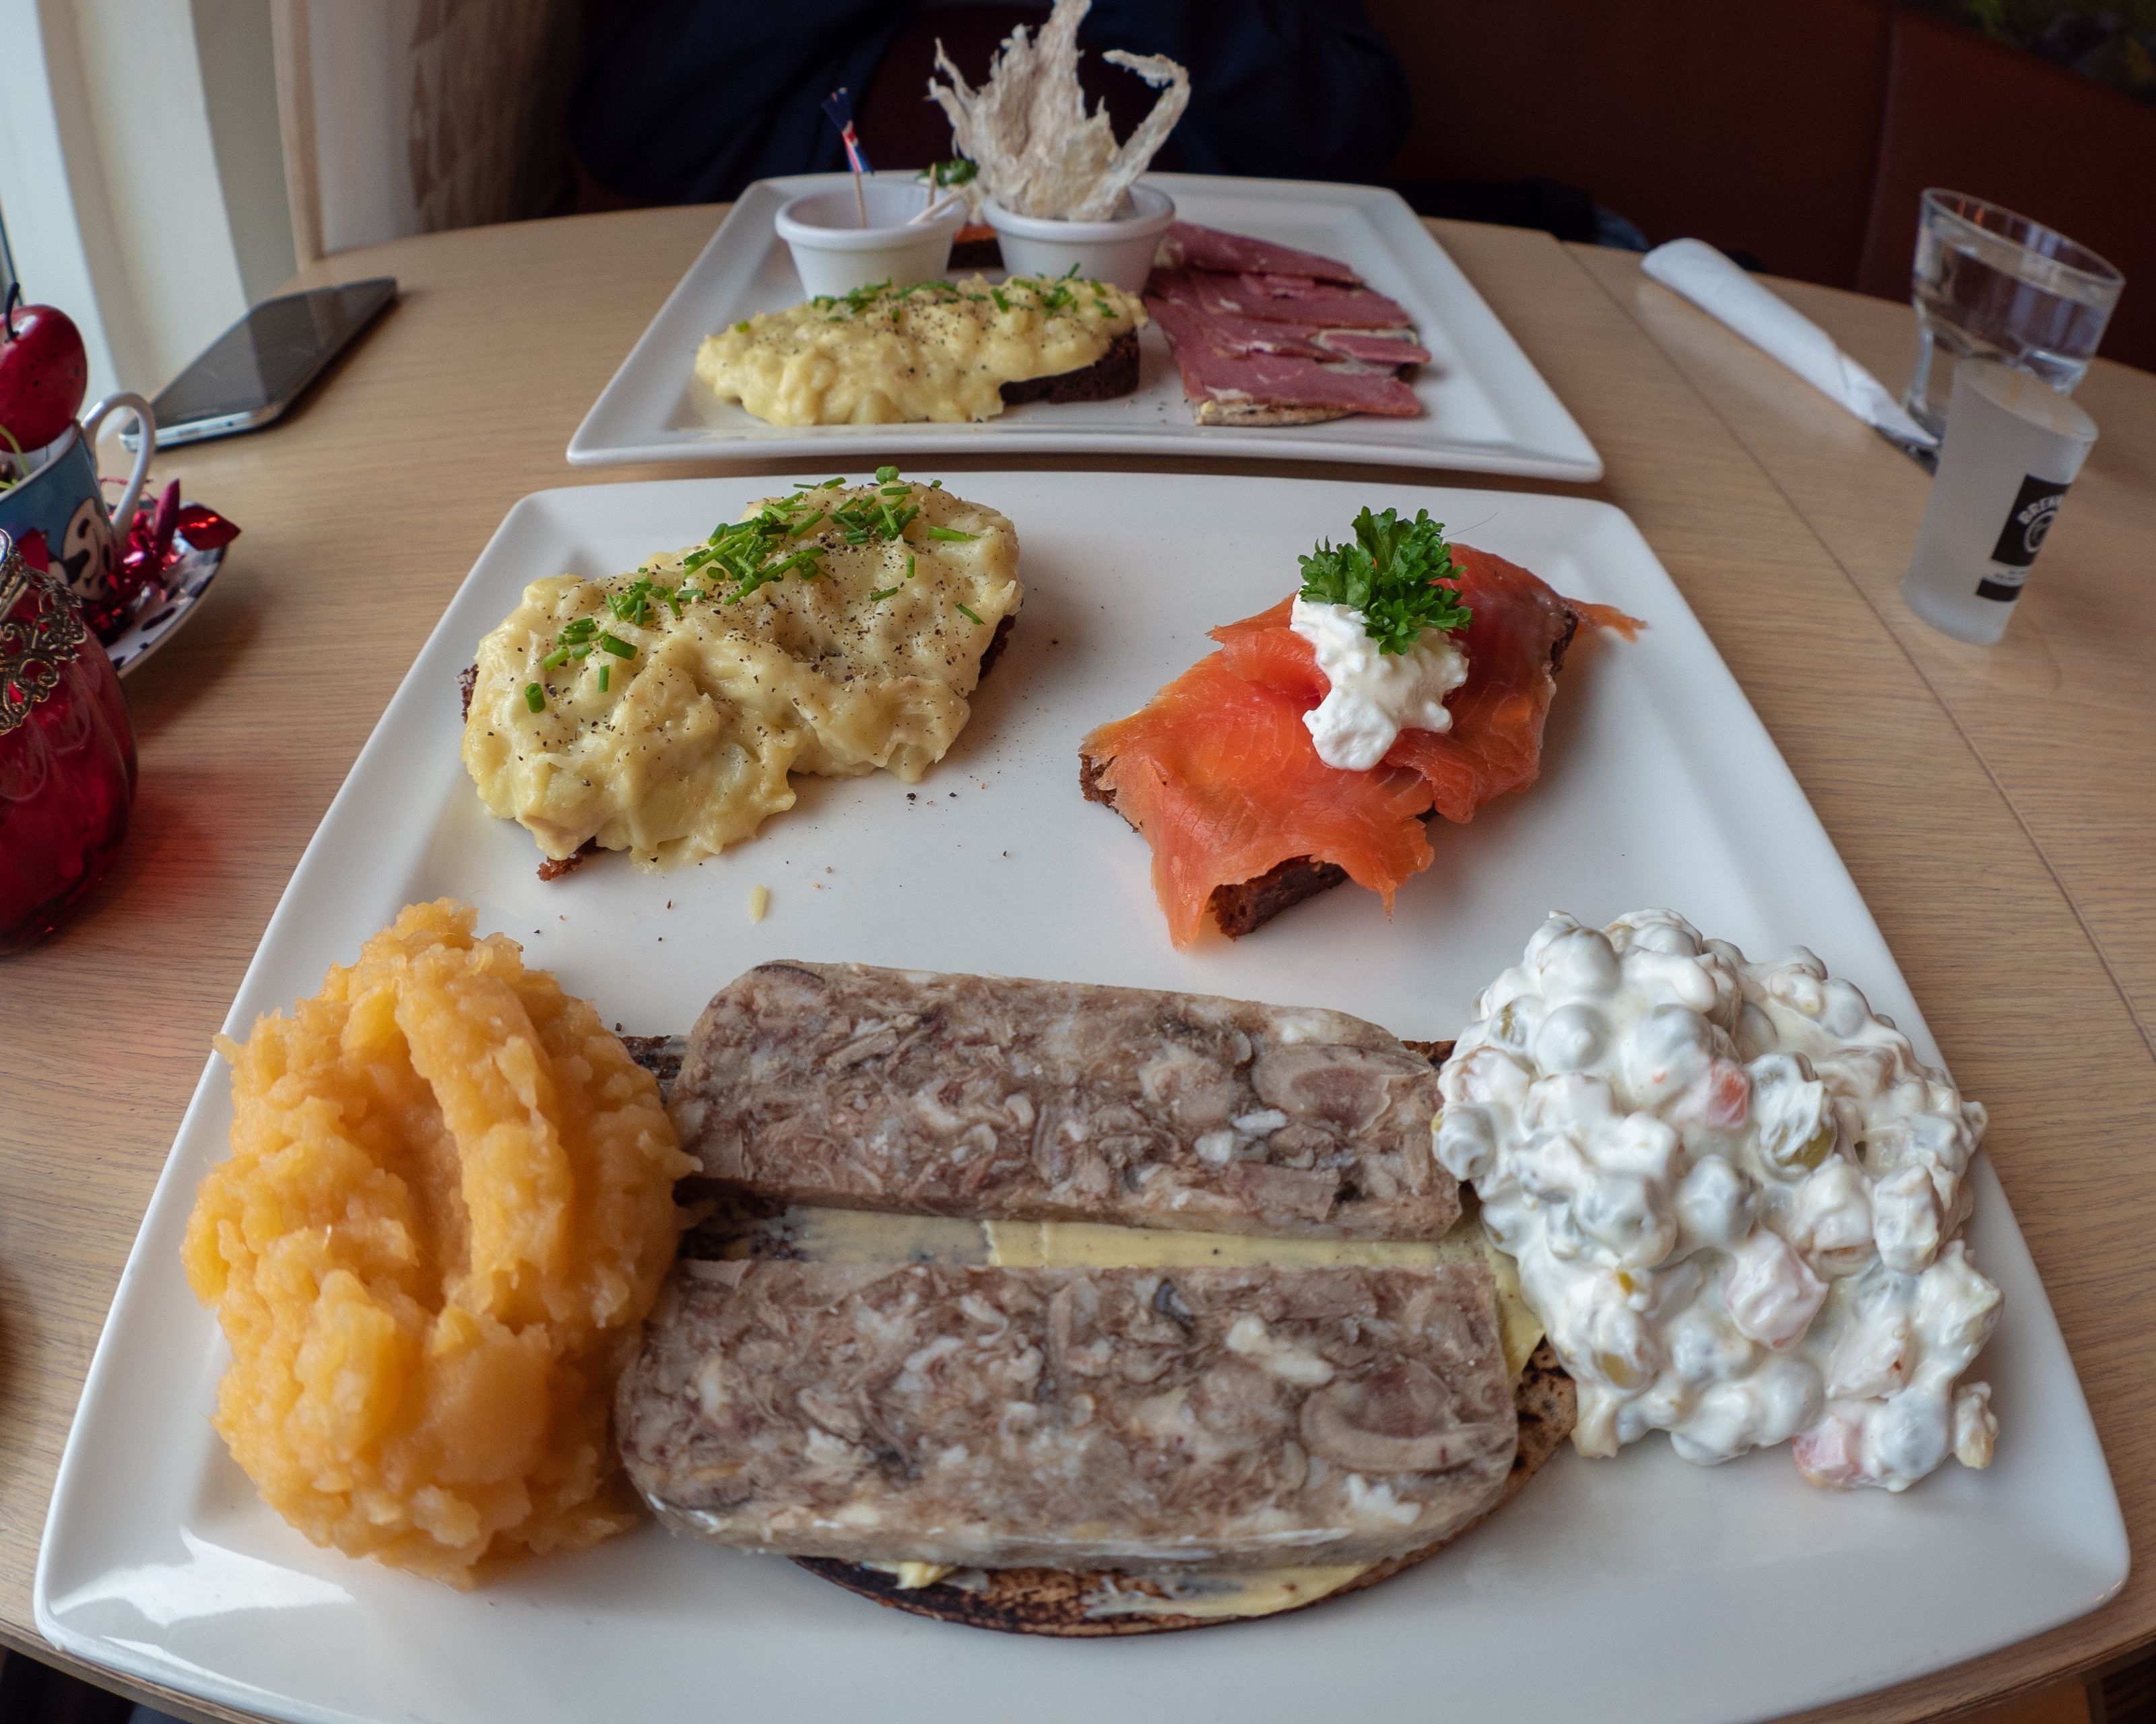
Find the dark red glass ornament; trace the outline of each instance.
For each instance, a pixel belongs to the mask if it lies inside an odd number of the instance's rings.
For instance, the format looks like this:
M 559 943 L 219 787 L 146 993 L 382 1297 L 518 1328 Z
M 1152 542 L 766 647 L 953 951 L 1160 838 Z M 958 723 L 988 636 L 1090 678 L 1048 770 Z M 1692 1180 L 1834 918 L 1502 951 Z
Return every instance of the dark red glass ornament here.
M 0 532 L 0 956 L 28 947 L 64 921 L 107 870 L 126 834 L 136 782 L 136 749 L 125 700 L 113 668 L 62 581 L 28 567 L 5 532 Z

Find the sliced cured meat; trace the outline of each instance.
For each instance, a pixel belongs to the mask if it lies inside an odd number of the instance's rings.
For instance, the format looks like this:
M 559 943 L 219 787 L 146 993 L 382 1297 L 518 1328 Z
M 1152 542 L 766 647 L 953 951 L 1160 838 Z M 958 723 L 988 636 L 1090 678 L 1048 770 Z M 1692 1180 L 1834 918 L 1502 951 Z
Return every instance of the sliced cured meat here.
M 1344 772 L 1321 761 L 1301 718 L 1311 703 L 1297 690 L 1247 680 L 1218 652 L 1165 686 L 1142 711 L 1096 729 L 1081 744 L 1101 783 L 1152 849 L 1152 883 L 1178 947 L 1196 941 L 1214 886 L 1255 879 L 1282 862 L 1306 855 L 1335 865 L 1389 904 L 1397 888 L 1434 859 L 1421 818 L 1431 807 L 1429 786 L 1413 771 Z
M 1199 304 L 1185 276 L 1169 277 L 1176 285 L 1172 296 L 1162 295 L 1178 313 L 1170 340 L 1176 340 L 1176 331 L 1189 338 L 1202 339 L 1216 351 L 1226 357 L 1242 357 L 1260 352 L 1319 360 L 1343 357 L 1319 345 L 1315 327 L 1253 319 L 1236 314 L 1206 312 Z
M 1312 327 L 1394 330 L 1412 323 L 1404 308 L 1386 296 L 1365 289 L 1349 289 L 1301 280 L 1301 294 L 1279 290 L 1278 285 L 1291 278 L 1155 269 L 1148 282 L 1148 291 L 1165 300 L 1193 304 L 1209 316 L 1233 316 Z
M 1312 338 L 1326 354 L 1389 367 L 1425 364 L 1431 361 L 1431 353 L 1412 337 L 1411 332 L 1378 333 L 1322 328 Z M 1255 327 L 1266 326 L 1260 321 Z
M 1257 319 L 1236 314 L 1205 312 L 1185 276 L 1177 274 L 1160 278 L 1173 285 L 1161 295 L 1203 321 L 1202 336 L 1219 351 L 1232 356 L 1270 352 L 1323 362 L 1348 360 L 1389 367 L 1425 363 L 1432 356 L 1406 331 L 1373 333 Z
M 1360 286 L 1363 279 L 1344 264 L 1323 255 L 1178 220 L 1163 239 L 1157 257 L 1168 267 L 1204 269 L 1232 275 L 1246 271 L 1293 275 L 1322 281 Z
M 1344 288 L 1294 276 L 1248 274 L 1230 277 L 1200 273 L 1193 275 L 1202 298 L 1209 294 L 1217 305 L 1209 302 L 1207 308 L 1235 311 L 1254 317 L 1339 328 L 1392 329 L 1413 323 L 1406 310 L 1389 297 L 1366 288 Z
M 1376 770 L 1351 774 L 1323 765 L 1301 718 L 1330 689 L 1309 643 L 1288 627 L 1292 600 L 1211 632 L 1222 649 L 1167 687 L 1138 715 L 1097 729 L 1081 747 L 1097 779 L 1153 849 L 1155 886 L 1178 946 L 1195 937 L 1214 887 L 1245 883 L 1284 861 L 1306 857 L 1336 865 L 1386 897 L 1432 859 L 1419 817 L 1430 812 L 1463 824 L 1485 803 L 1535 780 L 1556 668 L 1579 620 L 1634 634 L 1637 622 L 1611 608 L 1570 603 L 1525 569 L 1487 552 L 1454 545 L 1459 588 L 1473 614 L 1461 637 L 1469 676 L 1445 703 L 1453 721 L 1448 731 L 1404 731 Z M 1323 822 L 1352 807 L 1358 823 L 1328 832 L 1329 850 L 1305 841 L 1315 824 L 1303 803 L 1314 795 Z
M 1169 338 L 1188 399 L 1199 404 L 1200 422 L 1208 419 L 1207 407 L 1228 409 L 1221 417 L 1233 417 L 1238 407 L 1314 410 L 1333 413 L 1365 413 L 1392 417 L 1412 417 L 1422 411 L 1413 391 L 1389 372 L 1348 370 L 1288 354 L 1257 351 L 1224 353 L 1209 336 L 1209 320 L 1172 300 L 1155 300 L 1156 316 Z
M 1150 271 L 1143 292 L 1147 298 L 1163 300 L 1200 310 L 1204 310 L 1198 289 L 1196 275 L 1187 270 L 1156 266 Z
M 1217 276 L 1209 269 L 1155 270 L 1147 286 L 1165 300 L 1181 300 L 1214 317 L 1254 317 L 1267 323 L 1296 323 L 1310 327 L 1337 327 L 1341 330 L 1394 330 L 1410 321 L 1404 307 L 1368 289 L 1302 283 L 1310 291 L 1296 296 L 1272 290 L 1260 276 Z

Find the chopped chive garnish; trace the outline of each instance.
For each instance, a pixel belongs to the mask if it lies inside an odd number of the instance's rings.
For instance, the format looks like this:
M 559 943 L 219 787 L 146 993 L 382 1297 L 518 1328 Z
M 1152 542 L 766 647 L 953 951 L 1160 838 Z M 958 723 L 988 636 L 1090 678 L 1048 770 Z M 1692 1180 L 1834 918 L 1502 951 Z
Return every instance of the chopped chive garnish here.
M 598 690 L 603 694 L 608 691 L 610 677 L 610 667 L 602 664 L 598 671 Z
M 798 498 L 766 507 L 750 521 L 721 524 L 714 529 L 706 544 L 690 552 L 682 561 L 684 575 L 705 574 L 709 584 L 692 587 L 685 582 L 675 593 L 680 598 L 719 598 L 730 604 L 764 584 L 797 571 L 808 579 L 821 574 L 822 547 L 811 542 L 783 555 L 783 547 L 830 519 L 844 525 L 850 511 L 819 509 L 798 521 L 794 514 L 808 500 Z M 815 491 L 845 484 L 842 478 L 798 488 Z
M 572 654 L 572 649 L 566 647 L 558 647 L 542 659 L 541 664 L 542 670 L 551 670 L 568 661 Z
M 644 576 L 623 592 L 609 593 L 606 600 L 609 608 L 617 618 L 640 625 L 645 621 L 649 609 L 649 600 L 654 590 L 654 584 L 648 576 Z
M 896 466 L 886 464 L 877 468 L 875 471 L 875 479 L 879 485 L 888 485 L 897 479 L 900 470 Z
M 742 321 L 737 323 L 735 326 L 736 332 L 743 333 L 749 332 L 752 325 L 747 321 Z
M 956 606 L 959 612 L 977 625 L 983 624 L 983 619 L 968 607 L 961 602 Z
M 896 594 L 901 589 L 898 587 L 873 590 L 869 596 L 871 602 L 880 602 Z
M 991 288 L 989 295 L 1000 312 L 1008 313 L 1010 309 L 1009 302 L 1002 290 L 998 288 Z
M 968 541 L 978 539 L 978 535 L 932 524 L 927 530 L 928 537 L 933 540 L 952 541 Z
M 636 656 L 638 649 L 634 644 L 620 639 L 609 633 L 602 633 L 598 638 L 598 645 L 611 654 L 626 659 Z
M 535 682 L 527 685 L 524 690 L 524 699 L 528 709 L 535 714 L 545 710 L 546 702 L 544 692 L 540 684 Z

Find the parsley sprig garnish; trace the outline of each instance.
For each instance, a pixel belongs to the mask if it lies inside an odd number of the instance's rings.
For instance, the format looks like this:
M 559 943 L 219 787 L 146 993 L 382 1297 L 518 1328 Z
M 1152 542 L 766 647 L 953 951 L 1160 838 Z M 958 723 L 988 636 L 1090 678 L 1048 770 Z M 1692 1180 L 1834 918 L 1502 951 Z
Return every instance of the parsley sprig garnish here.
M 1363 613 L 1366 632 L 1384 654 L 1399 654 L 1412 649 L 1426 630 L 1456 631 L 1469 623 L 1472 613 L 1460 600 L 1459 574 L 1440 524 L 1421 510 L 1412 522 L 1400 521 L 1392 508 L 1374 515 L 1366 507 L 1354 518 L 1353 541 L 1335 546 L 1322 539 L 1314 552 L 1299 559 L 1304 578 L 1300 596 L 1311 602 L 1343 605 Z

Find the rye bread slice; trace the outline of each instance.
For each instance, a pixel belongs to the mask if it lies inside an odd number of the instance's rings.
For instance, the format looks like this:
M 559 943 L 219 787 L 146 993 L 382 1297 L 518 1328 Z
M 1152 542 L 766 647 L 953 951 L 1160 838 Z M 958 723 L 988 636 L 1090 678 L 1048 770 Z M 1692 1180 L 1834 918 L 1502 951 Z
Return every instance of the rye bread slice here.
M 1008 406 L 1038 401 L 1058 403 L 1104 400 L 1132 393 L 1137 386 L 1140 369 L 1140 351 L 1137 331 L 1132 328 L 1114 337 L 1106 352 L 1090 365 L 1065 372 L 1001 384 L 999 393 Z
M 1345 881 L 1349 877 L 1341 866 L 1306 856 L 1288 859 L 1251 880 L 1214 887 L 1207 906 L 1221 932 L 1233 940 L 1251 932 L 1290 907 Z M 1085 798 L 1113 809 L 1116 807 L 1115 793 L 1099 781 L 1102 765 L 1081 752 L 1080 757 L 1080 786 Z M 1568 648 L 1578 629 L 1578 615 L 1567 608 L 1568 625 L 1550 649 L 1550 667 L 1553 676 L 1561 670 Z M 1438 818 L 1434 810 L 1423 817 L 1427 824 Z

